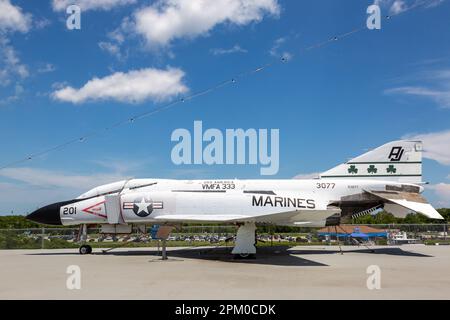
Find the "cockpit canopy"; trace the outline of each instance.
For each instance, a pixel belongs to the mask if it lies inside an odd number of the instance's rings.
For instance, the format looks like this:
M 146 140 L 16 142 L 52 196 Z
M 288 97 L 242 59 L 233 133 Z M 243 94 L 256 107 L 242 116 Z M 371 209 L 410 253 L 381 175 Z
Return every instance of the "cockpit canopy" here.
M 111 183 L 96 187 L 83 194 L 78 197 L 78 199 L 84 199 L 104 195 L 118 193 L 123 190 L 128 181 L 126 180 L 122 180 L 122 181 Z
M 124 180 L 96 187 L 81 195 L 76 199 L 84 199 L 101 196 L 119 193 L 125 189 L 129 189 L 131 190 L 145 187 L 157 184 L 157 181 L 153 179 L 132 179 L 130 180 Z

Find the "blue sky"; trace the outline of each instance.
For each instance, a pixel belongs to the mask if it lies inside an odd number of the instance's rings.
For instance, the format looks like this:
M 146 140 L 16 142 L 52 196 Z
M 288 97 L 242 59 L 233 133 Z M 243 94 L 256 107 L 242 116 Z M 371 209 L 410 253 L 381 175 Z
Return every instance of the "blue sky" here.
M 417 0 L 376 0 L 381 7 L 383 16 L 403 13 L 389 20 L 383 18 L 381 30 L 365 30 L 326 46 L 305 53 L 302 49 L 365 25 L 367 8 L 373 1 L 349 0 L 290 1 L 286 0 L 239 0 L 201 1 L 171 0 L 151 1 L 122 0 L 38 1 L 0 0 L 0 74 L 0 166 L 128 118 L 134 114 L 150 110 L 233 77 L 241 72 L 278 60 L 283 55 L 291 57 L 287 63 L 279 63 L 259 73 L 239 79 L 236 83 L 131 124 L 17 165 L 0 170 L 0 214 L 24 213 L 49 202 L 71 198 L 96 185 L 128 177 L 193 178 L 260 178 L 260 166 L 242 165 L 195 165 L 175 166 L 171 160 L 171 133 L 178 128 L 192 129 L 194 120 L 202 120 L 204 128 L 273 128 L 280 129 L 280 171 L 274 178 L 287 178 L 324 171 L 373 147 L 404 137 L 421 138 L 425 143 L 424 180 L 431 182 L 425 193 L 436 207 L 450 206 L 450 38 L 448 26 L 450 1 L 431 0 L 413 10 L 407 11 Z M 65 8 L 73 2 L 81 5 L 81 30 L 67 30 Z M 148 82 L 156 83 L 148 89 Z

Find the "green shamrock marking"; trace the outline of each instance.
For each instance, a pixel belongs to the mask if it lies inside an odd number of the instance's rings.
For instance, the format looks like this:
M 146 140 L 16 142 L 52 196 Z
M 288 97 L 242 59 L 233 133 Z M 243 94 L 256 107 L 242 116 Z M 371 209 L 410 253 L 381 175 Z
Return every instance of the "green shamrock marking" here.
M 397 171 L 397 170 L 394 165 L 388 165 L 390 166 L 386 169 L 388 174 L 389 173 L 395 174 Z
M 375 166 L 376 165 L 370 165 L 368 169 L 367 170 L 368 173 L 372 174 L 376 174 L 378 170 Z
M 355 165 L 351 165 L 348 170 L 348 173 L 351 174 L 357 174 L 358 172 L 358 170 Z

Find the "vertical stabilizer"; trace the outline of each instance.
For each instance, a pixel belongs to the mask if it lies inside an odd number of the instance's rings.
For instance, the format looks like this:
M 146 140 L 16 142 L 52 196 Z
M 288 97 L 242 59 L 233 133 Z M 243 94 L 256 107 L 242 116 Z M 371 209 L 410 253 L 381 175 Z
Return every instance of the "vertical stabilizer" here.
M 412 141 L 402 140 L 391 142 L 379 147 L 325 172 L 320 175 L 321 178 L 332 178 L 381 179 L 390 180 L 408 183 L 422 183 L 422 142 L 418 141 Z

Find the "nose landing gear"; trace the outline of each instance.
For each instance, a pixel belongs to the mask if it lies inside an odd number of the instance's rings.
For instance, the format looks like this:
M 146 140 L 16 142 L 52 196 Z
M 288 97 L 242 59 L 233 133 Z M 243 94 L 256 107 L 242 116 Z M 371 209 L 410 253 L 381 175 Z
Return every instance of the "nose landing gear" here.
M 88 245 L 83 245 L 79 248 L 79 252 L 81 255 L 90 254 L 92 253 L 92 247 Z
M 81 244 L 80 248 L 79 249 L 79 253 L 82 255 L 91 254 L 92 252 L 92 247 L 86 244 L 87 240 L 87 225 L 81 225 L 80 228 L 78 236 L 78 239 Z

